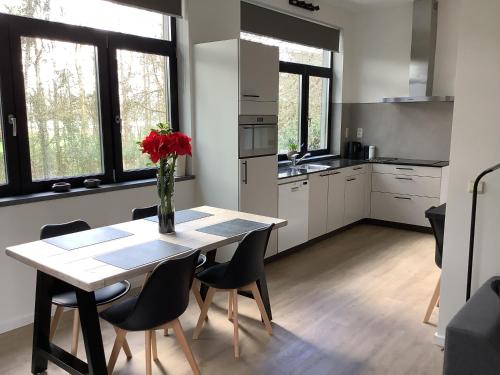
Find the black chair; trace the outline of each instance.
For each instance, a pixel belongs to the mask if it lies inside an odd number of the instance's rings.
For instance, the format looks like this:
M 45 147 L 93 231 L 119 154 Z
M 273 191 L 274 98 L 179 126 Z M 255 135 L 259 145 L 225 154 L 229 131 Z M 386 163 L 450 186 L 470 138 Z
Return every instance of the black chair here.
M 127 333 L 131 331 L 145 331 L 146 355 L 146 375 L 152 374 L 151 359 L 151 354 L 154 360 L 158 360 L 155 330 L 165 328 L 172 327 L 183 350 L 194 374 L 200 374 L 199 370 L 185 337 L 178 318 L 185 312 L 189 302 L 189 295 L 199 254 L 199 250 L 182 257 L 165 261 L 158 265 L 147 280 L 139 296 L 115 304 L 100 314 L 102 318 L 110 323 L 115 327 L 117 335 L 108 364 L 108 374 L 112 374 L 116 362 Z
M 157 215 L 158 209 L 156 205 L 142 208 L 134 208 L 132 211 L 132 220 L 138 220 L 143 219 Z M 198 284 L 193 282 L 192 291 L 198 304 L 201 310 L 203 304 L 203 300 L 200 293 Z M 196 269 L 197 273 L 201 271 L 203 266 L 206 264 L 207 260 L 206 256 L 200 253 L 197 264 Z M 167 331 L 164 333 L 167 334 Z
M 198 339 L 210 305 L 216 291 L 225 291 L 229 292 L 228 312 L 228 319 L 233 321 L 234 329 L 234 354 L 237 359 L 239 355 L 238 324 L 238 291 L 244 291 L 251 292 L 256 302 L 262 317 L 265 326 L 269 334 L 272 335 L 272 327 L 261 297 L 257 284 L 257 280 L 261 278 L 264 273 L 264 257 L 273 225 L 268 226 L 268 227 L 251 232 L 246 235 L 240 243 L 232 258 L 229 262 L 213 266 L 199 273 L 196 278 L 209 287 L 203 307 L 195 330 L 193 334 L 193 339 Z
M 427 210 L 425 214 L 430 223 L 436 241 L 435 254 L 435 262 L 437 267 L 441 269 L 442 265 L 443 246 L 444 236 L 445 218 L 446 206 L 445 204 L 438 207 L 433 206 Z M 426 311 L 423 321 L 425 324 L 429 323 L 432 313 L 439 303 L 440 295 L 440 286 L 441 276 L 438 280 Z
M 73 326 L 71 353 L 76 356 L 78 349 L 79 327 L 80 321 L 76 293 L 73 288 L 66 284 L 60 283 L 56 288 L 55 293 L 52 298 L 52 302 L 56 307 L 55 315 L 52 320 L 49 336 L 51 342 L 53 338 L 60 320 L 65 308 L 74 309 Z M 40 231 L 40 240 L 87 230 L 92 229 L 87 222 L 80 220 L 70 222 L 61 224 L 51 224 L 43 226 Z M 130 284 L 127 280 L 100 289 L 95 292 L 95 297 L 97 306 L 102 306 L 111 303 L 125 295 L 130 290 Z M 128 356 L 131 356 L 128 343 L 125 343 L 124 350 Z

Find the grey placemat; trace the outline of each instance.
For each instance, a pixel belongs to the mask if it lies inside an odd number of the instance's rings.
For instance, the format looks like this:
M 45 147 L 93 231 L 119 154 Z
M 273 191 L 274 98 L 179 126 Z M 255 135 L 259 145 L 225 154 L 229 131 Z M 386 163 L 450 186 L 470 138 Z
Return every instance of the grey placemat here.
M 130 236 L 134 234 L 128 232 L 109 227 L 101 227 L 103 228 L 98 228 L 74 233 L 45 239 L 43 241 L 68 251 L 109 241 Z
M 197 229 L 199 231 L 204 233 L 211 234 L 227 238 L 232 237 L 258 229 L 260 229 L 268 226 L 268 224 L 252 221 L 241 219 L 235 219 Z
M 211 216 L 213 216 L 213 214 L 203 212 L 189 209 L 187 210 L 183 210 L 175 212 L 175 223 L 178 224 L 195 220 Z M 158 218 L 157 216 L 147 217 L 146 219 L 154 222 L 158 222 Z
M 191 250 L 190 248 L 183 246 L 159 240 L 152 241 L 132 246 L 108 253 L 93 258 L 113 266 L 128 270 L 142 266 L 151 263 Z

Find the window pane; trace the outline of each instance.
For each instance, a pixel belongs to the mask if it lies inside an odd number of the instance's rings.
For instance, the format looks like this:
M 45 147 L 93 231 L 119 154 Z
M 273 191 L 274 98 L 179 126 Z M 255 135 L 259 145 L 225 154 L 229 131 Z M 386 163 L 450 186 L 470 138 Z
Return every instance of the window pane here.
M 7 182 L 6 172 L 5 153 L 5 149 L 3 137 L 3 118 L 1 106 L 1 95 L 0 98 L 0 185 L 5 185 Z
M 102 0 L 40 0 L 36 1 L 30 0 L 0 0 L 0 12 L 16 15 L 75 25 L 95 28 L 160 39 L 170 40 L 169 31 L 164 36 L 164 18 L 162 14 L 125 6 Z
M 301 77 L 300 75 L 285 73 L 280 73 L 279 86 L 279 110 L 278 133 L 278 153 L 285 154 L 290 150 L 292 143 L 296 146 L 298 151 L 300 151 L 300 129 Z
M 328 113 L 329 103 L 329 79 L 311 76 L 309 79 L 309 102 L 308 135 L 308 150 L 313 151 L 327 148 Z
M 279 47 L 280 57 L 280 61 L 289 62 L 325 67 L 331 67 L 331 55 L 330 51 L 320 49 L 283 41 L 276 39 L 249 33 L 241 33 L 241 38 L 247 40 L 267 45 Z
M 169 121 L 168 105 L 168 90 L 167 71 L 168 57 L 157 55 L 121 50 L 117 50 L 119 88 L 123 163 L 123 170 L 139 169 L 147 167 L 149 159 L 139 152 L 137 144 L 157 123 Z
M 62 42 L 38 38 L 22 37 L 21 41 L 22 45 L 22 63 L 24 75 L 32 180 L 38 180 L 99 174 L 103 172 L 96 57 L 96 48 L 93 46 Z

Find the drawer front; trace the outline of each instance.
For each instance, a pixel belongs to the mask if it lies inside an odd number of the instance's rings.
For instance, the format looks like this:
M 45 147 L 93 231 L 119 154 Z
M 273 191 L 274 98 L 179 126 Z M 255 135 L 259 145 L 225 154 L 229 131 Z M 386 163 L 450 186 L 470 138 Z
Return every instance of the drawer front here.
M 428 177 L 441 177 L 441 168 L 425 167 L 401 165 L 377 164 L 373 164 L 373 172 L 380 173 L 392 174 L 405 175 L 419 176 Z
M 372 192 L 371 197 L 371 217 L 375 219 L 415 225 L 429 227 L 431 226 L 425 216 L 425 211 L 432 206 L 439 206 L 439 198 L 433 198 L 413 196 L 386 193 Z
M 398 175 L 377 173 L 372 173 L 372 191 L 377 192 L 400 194 L 419 196 L 425 197 L 438 198 L 440 197 L 441 182 L 441 178 L 402 175 Z
M 371 172 L 371 165 L 367 164 L 362 164 L 364 165 L 359 165 L 351 167 L 343 168 L 342 170 L 346 175 L 347 176 L 354 176 L 354 175 L 366 173 Z

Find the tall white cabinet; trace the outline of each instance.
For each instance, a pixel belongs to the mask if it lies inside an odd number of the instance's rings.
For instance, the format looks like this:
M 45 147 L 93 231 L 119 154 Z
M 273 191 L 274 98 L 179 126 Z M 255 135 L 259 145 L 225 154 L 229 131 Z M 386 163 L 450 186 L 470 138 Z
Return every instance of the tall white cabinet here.
M 279 71 L 279 48 L 236 39 L 194 45 L 193 55 L 194 65 L 194 135 L 193 156 L 200 204 L 210 205 L 268 216 L 277 217 L 278 191 L 276 176 L 277 170 L 277 156 L 273 156 L 239 159 L 238 136 L 239 115 L 278 115 Z M 220 249 L 217 254 L 217 261 L 226 261 L 232 256 L 235 246 Z M 272 233 L 267 255 L 277 254 L 276 233 Z

